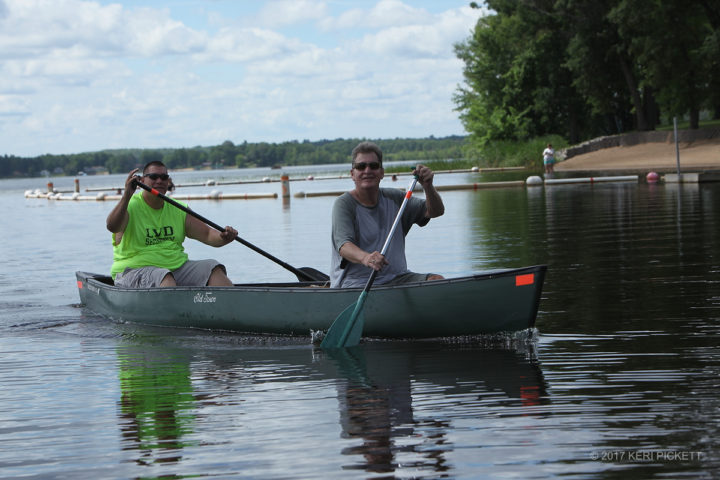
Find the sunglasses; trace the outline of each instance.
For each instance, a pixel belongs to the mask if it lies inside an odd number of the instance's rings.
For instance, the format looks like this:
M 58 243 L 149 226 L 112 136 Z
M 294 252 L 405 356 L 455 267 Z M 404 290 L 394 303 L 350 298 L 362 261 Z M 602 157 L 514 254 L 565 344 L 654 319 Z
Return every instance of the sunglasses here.
M 376 170 L 380 168 L 381 166 L 379 162 L 360 162 L 353 165 L 353 168 L 357 170 L 361 171 L 365 170 L 368 165 L 371 170 Z
M 150 174 L 146 174 L 143 176 L 148 177 L 152 180 L 157 180 L 158 178 L 164 181 L 169 179 L 169 174 L 164 174 L 152 173 Z

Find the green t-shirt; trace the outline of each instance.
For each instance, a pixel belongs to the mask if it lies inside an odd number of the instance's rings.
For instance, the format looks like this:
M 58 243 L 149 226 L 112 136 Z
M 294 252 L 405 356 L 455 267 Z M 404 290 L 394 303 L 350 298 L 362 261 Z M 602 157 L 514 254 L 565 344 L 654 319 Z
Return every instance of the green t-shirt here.
M 155 266 L 174 270 L 180 267 L 188 260 L 188 256 L 183 247 L 183 242 L 185 238 L 185 228 L 186 212 L 165 203 L 161 209 L 155 209 L 151 207 L 144 201 L 142 193 L 134 194 L 128 205 L 128 224 L 122 236 L 119 245 L 115 240 L 115 234 L 112 235 L 113 249 L 113 264 L 111 270 L 112 277 L 128 268 L 138 268 L 146 266 Z

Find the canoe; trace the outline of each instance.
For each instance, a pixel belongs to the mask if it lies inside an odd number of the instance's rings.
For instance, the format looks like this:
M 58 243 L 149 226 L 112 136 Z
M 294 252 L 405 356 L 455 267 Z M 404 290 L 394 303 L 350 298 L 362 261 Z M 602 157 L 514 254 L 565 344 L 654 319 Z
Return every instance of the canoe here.
M 253 334 L 308 335 L 313 331 L 326 331 L 340 312 L 357 300 L 362 288 L 328 288 L 317 282 L 237 284 L 231 287 L 185 287 L 134 289 L 115 287 L 110 276 L 76 271 L 77 284 L 82 305 L 90 311 L 116 321 L 162 326 L 223 330 Z M 363 336 L 378 338 L 433 338 L 477 335 L 519 331 L 534 327 L 546 269 L 545 265 L 513 269 L 498 269 L 469 276 L 428 282 L 419 282 L 398 286 L 375 286 L 367 297 L 364 308 L 365 321 Z

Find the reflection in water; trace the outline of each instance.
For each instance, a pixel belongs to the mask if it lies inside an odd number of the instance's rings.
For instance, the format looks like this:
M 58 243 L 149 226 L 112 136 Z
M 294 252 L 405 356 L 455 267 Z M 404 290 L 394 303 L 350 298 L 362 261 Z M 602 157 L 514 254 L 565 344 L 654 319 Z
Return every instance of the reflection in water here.
M 458 432 L 464 430 L 463 419 L 479 417 L 491 405 L 514 408 L 518 416 L 537 414 L 533 407 L 547 403 L 546 386 L 535 355 L 535 344 L 530 342 L 495 348 L 470 344 L 383 342 L 334 351 L 313 350 L 311 346 L 206 350 L 195 345 L 189 351 L 180 347 L 181 337 L 168 336 L 149 342 L 117 347 L 120 387 L 119 420 L 124 450 L 136 453 L 131 457 L 135 464 L 166 475 L 188 470 L 188 449 L 208 449 L 215 443 L 226 467 L 239 472 L 254 466 L 247 456 L 225 457 L 228 441 L 236 452 L 258 451 L 254 445 L 258 442 L 271 454 L 272 445 L 283 445 L 287 440 L 288 420 L 297 416 L 296 412 L 275 410 L 267 400 L 307 398 L 309 385 L 336 389 L 341 439 L 335 450 L 351 460 L 342 466 L 343 470 L 392 475 L 410 471 L 432 476 L 455 473 L 452 456 L 457 451 Z M 242 415 L 254 421 L 246 426 L 236 421 Z M 224 419 L 233 418 L 230 424 L 212 413 L 222 411 Z M 251 433 L 255 440 L 244 442 L 245 435 Z M 312 412 L 325 416 L 324 410 Z M 227 408 L 234 412 L 228 417 Z
M 178 462 L 181 458 L 181 451 L 186 444 L 182 438 L 192 432 L 194 401 L 188 361 L 149 346 L 137 345 L 118 347 L 119 378 L 121 390 L 120 407 L 120 427 L 126 445 L 123 449 L 138 449 L 142 454 L 136 461 L 140 464 Z
M 337 384 L 343 437 L 361 441 L 342 449 L 342 454 L 355 457 L 354 462 L 344 469 L 360 469 L 374 473 L 394 473 L 400 468 L 442 474 L 453 469 L 446 455 L 455 449 L 449 435 L 457 428 L 450 419 L 450 410 L 466 410 L 471 413 L 489 396 L 496 402 L 505 400 L 523 407 L 533 407 L 546 401 L 546 386 L 534 354 L 534 344 L 524 345 L 524 353 L 513 350 L 480 349 L 449 345 L 420 343 L 404 346 L 402 350 L 394 350 L 392 346 L 368 344 L 348 349 L 326 352 L 337 367 L 343 382 Z M 438 394 L 446 399 L 448 411 L 429 414 L 422 407 L 424 403 L 437 401 Z M 413 406 L 418 404 L 422 413 L 415 415 Z
M 363 346 L 330 351 L 329 355 L 337 364 L 341 374 L 347 378 L 347 382 L 338 385 L 341 422 L 344 438 L 361 438 L 362 444 L 342 449 L 344 455 L 360 455 L 365 459 L 361 462 L 345 468 L 362 469 L 372 472 L 385 473 L 394 471 L 397 466 L 394 459 L 394 451 L 398 448 L 394 445 L 393 437 L 403 436 L 408 437 L 413 436 L 412 398 L 410 392 L 410 381 L 408 377 L 398 378 L 396 383 L 386 383 L 374 382 L 368 375 Z

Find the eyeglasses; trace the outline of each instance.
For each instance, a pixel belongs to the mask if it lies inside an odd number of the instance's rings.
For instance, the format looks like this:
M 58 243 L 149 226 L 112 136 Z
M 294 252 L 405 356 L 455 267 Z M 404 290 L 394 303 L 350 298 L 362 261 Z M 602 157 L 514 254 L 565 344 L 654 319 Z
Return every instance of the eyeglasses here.
M 381 166 L 379 162 L 360 162 L 353 165 L 353 168 L 357 170 L 361 171 L 365 170 L 368 166 L 372 170 L 376 170 L 380 168 Z
M 157 180 L 158 178 L 164 181 L 169 179 L 169 174 L 164 174 L 152 173 L 150 174 L 146 174 L 143 176 L 148 177 L 152 180 Z

